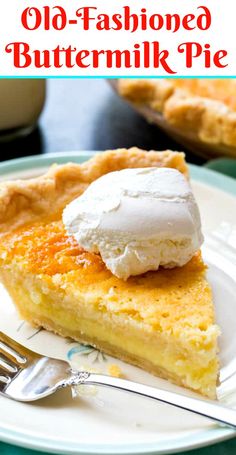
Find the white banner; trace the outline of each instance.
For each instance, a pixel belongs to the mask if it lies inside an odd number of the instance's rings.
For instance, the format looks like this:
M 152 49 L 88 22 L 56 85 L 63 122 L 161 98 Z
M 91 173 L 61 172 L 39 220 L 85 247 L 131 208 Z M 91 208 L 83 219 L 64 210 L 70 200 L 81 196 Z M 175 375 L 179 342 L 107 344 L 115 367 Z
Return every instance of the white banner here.
M 236 76 L 236 29 L 235 25 L 236 9 L 236 2 L 232 0 L 152 0 L 111 0 L 107 1 L 95 0 L 20 0 L 8 0 L 0 3 L 0 76 L 38 76 L 42 77 L 51 76 L 98 76 L 102 77 L 141 76 L 179 77 L 184 76 Z

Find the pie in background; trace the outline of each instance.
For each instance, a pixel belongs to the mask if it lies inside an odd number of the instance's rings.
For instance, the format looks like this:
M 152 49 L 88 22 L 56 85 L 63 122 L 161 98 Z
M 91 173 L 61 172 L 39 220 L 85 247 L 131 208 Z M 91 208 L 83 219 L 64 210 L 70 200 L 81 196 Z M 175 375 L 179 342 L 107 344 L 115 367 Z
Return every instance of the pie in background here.
M 200 150 L 202 154 L 212 156 L 220 154 L 236 157 L 236 80 L 216 79 L 163 79 L 159 80 L 147 79 L 122 79 L 117 81 L 117 90 L 120 95 L 128 101 L 140 108 L 147 108 L 146 117 L 152 119 L 151 113 L 154 112 L 161 115 L 166 125 L 162 125 L 161 118 L 157 119 L 157 123 L 169 132 L 166 126 L 170 126 L 169 133 L 181 142 L 184 142 L 191 149 Z M 153 120 L 155 123 L 155 116 Z

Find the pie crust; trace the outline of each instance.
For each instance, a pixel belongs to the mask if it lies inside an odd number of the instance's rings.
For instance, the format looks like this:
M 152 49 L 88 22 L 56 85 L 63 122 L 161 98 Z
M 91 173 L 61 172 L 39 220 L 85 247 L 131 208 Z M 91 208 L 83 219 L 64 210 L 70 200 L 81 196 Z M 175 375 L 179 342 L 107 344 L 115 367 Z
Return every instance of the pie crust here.
M 216 79 L 212 80 L 204 79 L 163 79 L 159 80 L 147 79 L 122 79 L 118 81 L 118 93 L 127 100 L 139 106 L 145 106 L 162 115 L 166 121 L 177 133 L 180 132 L 186 135 L 186 139 L 198 140 L 207 145 L 226 147 L 230 154 L 236 154 L 236 150 L 234 152 L 230 149 L 236 147 L 236 80 L 226 80 Z
M 135 147 L 130 149 L 118 149 L 114 151 L 108 151 L 96 155 L 87 162 L 80 164 L 70 163 L 63 165 L 53 165 L 46 174 L 29 180 L 16 180 L 9 182 L 4 182 L 0 184 L 0 235 L 28 223 L 41 219 L 45 216 L 52 219 L 59 217 L 65 205 L 84 191 L 90 183 L 106 173 L 126 168 L 159 167 L 167 167 L 176 168 L 188 177 L 188 170 L 184 157 L 184 153 L 168 151 L 158 152 L 151 151 L 148 153 Z

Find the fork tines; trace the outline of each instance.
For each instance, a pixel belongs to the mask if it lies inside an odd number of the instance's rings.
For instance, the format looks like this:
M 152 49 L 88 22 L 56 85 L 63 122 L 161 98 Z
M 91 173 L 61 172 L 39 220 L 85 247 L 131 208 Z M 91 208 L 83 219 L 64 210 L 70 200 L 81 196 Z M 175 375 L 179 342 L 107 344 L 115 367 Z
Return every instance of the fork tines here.
M 12 377 L 16 375 L 22 366 L 27 363 L 27 358 L 22 354 L 13 348 L 18 345 L 14 341 L 10 339 L 0 331 L 0 382 L 8 383 Z

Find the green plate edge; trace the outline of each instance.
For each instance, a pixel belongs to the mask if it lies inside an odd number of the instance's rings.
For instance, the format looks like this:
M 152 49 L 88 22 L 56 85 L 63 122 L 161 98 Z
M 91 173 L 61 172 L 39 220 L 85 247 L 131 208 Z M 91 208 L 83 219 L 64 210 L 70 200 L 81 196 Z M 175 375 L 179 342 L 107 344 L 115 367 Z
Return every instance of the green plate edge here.
M 164 442 L 131 444 L 108 445 L 102 444 L 87 444 L 71 443 L 70 445 L 45 438 L 41 438 L 35 439 L 28 434 L 22 435 L 22 434 L 9 429 L 0 428 L 0 439 L 4 442 L 30 449 L 46 452 L 61 454 L 102 455 L 148 455 L 174 453 L 202 447 L 229 439 L 236 436 L 236 431 L 226 428 L 214 427 L 193 435 L 179 438 Z M 62 164 L 69 161 L 80 163 L 87 160 L 97 152 L 86 151 L 84 152 L 62 152 L 43 155 L 38 155 L 6 161 L 0 164 L 0 175 L 49 166 L 54 163 Z M 236 181 L 232 178 L 211 170 L 194 165 L 190 165 L 190 172 L 192 178 L 236 196 Z

